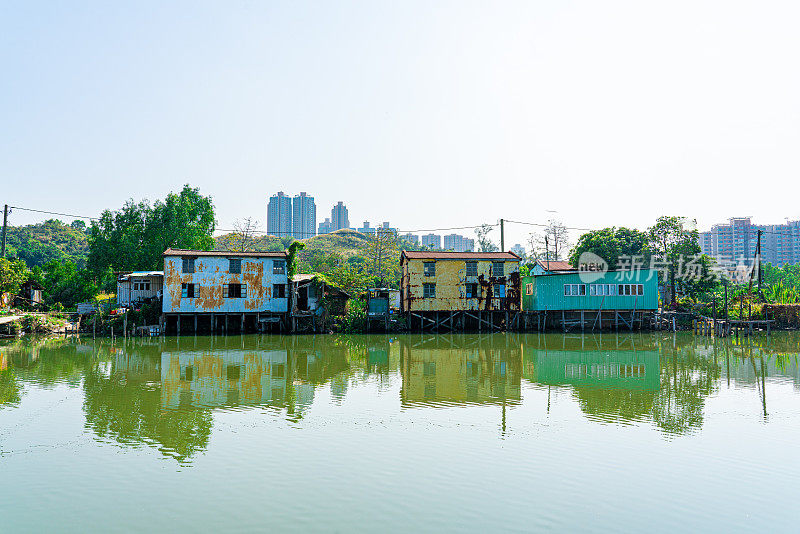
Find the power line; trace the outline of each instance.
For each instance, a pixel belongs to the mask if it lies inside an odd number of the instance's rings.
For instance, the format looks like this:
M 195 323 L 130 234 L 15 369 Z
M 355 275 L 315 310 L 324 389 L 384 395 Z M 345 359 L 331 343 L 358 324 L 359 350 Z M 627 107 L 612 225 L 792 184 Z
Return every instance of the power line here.
M 99 218 L 72 214 L 55 212 L 50 211 L 33 209 L 10 205 L 9 208 L 25 211 L 54 215 L 77 218 L 95 220 L 99 220 Z
M 503 219 L 507 222 L 518 224 L 533 226 L 540 227 L 547 227 L 551 225 L 542 223 L 537 223 L 518 221 L 507 219 Z M 564 226 L 565 230 L 586 231 L 594 231 L 598 229 L 583 228 L 575 227 L 568 227 Z

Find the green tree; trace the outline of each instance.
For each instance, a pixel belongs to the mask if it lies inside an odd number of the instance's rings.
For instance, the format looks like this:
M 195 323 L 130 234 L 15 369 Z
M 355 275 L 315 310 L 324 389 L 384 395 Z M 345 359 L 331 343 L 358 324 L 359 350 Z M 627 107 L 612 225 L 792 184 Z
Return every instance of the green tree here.
M 675 307 L 677 303 L 676 289 L 677 285 L 677 272 L 685 269 L 688 262 L 695 258 L 700 258 L 702 269 L 703 265 L 706 271 L 701 274 L 705 277 L 708 267 L 708 259 L 703 260 L 700 255 L 699 236 L 696 228 L 690 229 L 684 228 L 685 219 L 673 216 L 660 216 L 652 227 L 648 229 L 649 244 L 652 251 L 666 266 L 668 271 L 667 280 L 663 280 L 664 284 L 669 284 L 671 305 Z M 700 287 L 695 287 L 693 282 L 682 278 L 682 284 L 686 290 L 696 290 Z
M 214 246 L 212 235 L 215 227 L 214 210 L 211 198 L 202 196 L 198 190 L 186 185 L 179 194 L 170 193 L 164 201 L 157 201 L 152 206 L 146 201 L 136 203 L 130 200 L 118 211 L 104 211 L 99 220 L 92 223 L 89 236 L 89 252 L 87 265 L 97 278 L 107 276 L 108 271 L 156 270 L 163 267 L 162 254 L 168 248 L 211 250 Z
M 373 278 L 364 270 L 347 262 L 342 262 L 341 264 L 334 267 L 323 275 L 325 279 L 329 284 L 342 290 L 352 295 L 357 295 L 366 290 Z
M 0 304 L 10 304 L 14 297 L 19 291 L 20 287 L 29 277 L 30 273 L 24 261 L 20 260 L 10 260 L 6 258 L 0 258 Z
M 73 308 L 77 303 L 91 300 L 99 292 L 99 288 L 92 274 L 86 269 L 80 269 L 71 261 L 60 262 L 56 259 L 41 267 L 34 267 L 32 275 L 44 288 L 43 295 L 45 304 L 52 307 L 55 303 L 60 303 L 66 308 Z
M 612 269 L 616 267 L 620 257 L 643 256 L 646 260 L 649 256 L 649 238 L 647 234 L 636 229 L 631 229 L 623 227 L 610 227 L 585 233 L 580 236 L 569 257 L 569 262 L 577 268 L 581 254 L 588 252 L 594 253 L 604 259 Z
M 399 259 L 399 241 L 397 233 L 391 229 L 378 228 L 374 236 L 370 236 L 364 247 L 362 252 L 366 262 L 366 269 L 369 275 L 373 277 L 376 284 L 383 286 L 399 287 L 399 274 L 400 270 Z

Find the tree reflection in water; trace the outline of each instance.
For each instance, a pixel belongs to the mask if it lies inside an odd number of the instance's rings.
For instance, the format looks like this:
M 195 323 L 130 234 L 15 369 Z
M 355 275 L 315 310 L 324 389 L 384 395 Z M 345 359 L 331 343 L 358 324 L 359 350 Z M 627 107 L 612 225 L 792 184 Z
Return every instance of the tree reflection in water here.
M 215 411 L 265 407 L 299 424 L 321 386 L 329 388 L 333 404 L 341 403 L 350 388 L 366 381 L 379 382 L 378 395 L 391 390 L 399 377 L 399 408 L 424 409 L 485 404 L 502 406 L 501 427 L 505 433 L 506 410 L 524 404 L 522 379 L 536 386 L 570 391 L 588 419 L 617 424 L 651 422 L 667 436 L 691 433 L 702 427 L 706 398 L 719 390 L 723 373 L 739 385 L 756 389 L 767 418 L 766 378 L 772 373 L 790 377 L 799 385 L 797 333 L 740 340 L 718 340 L 656 333 L 628 335 L 492 334 L 478 335 L 326 336 L 266 336 L 178 338 L 134 340 L 22 340 L 0 344 L 0 408 L 24 403 L 27 386 L 52 387 L 55 383 L 83 389 L 85 425 L 97 438 L 130 447 L 150 446 L 181 462 L 188 462 L 208 447 Z

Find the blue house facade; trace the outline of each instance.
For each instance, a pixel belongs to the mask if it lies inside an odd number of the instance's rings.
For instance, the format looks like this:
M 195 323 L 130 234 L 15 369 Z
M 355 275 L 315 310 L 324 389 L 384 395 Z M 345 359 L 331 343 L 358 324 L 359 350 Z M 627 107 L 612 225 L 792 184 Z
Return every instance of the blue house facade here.
M 658 280 L 657 271 L 648 269 L 630 271 L 582 272 L 577 271 L 527 276 L 522 279 L 522 311 L 592 311 L 609 310 L 645 311 L 658 309 Z

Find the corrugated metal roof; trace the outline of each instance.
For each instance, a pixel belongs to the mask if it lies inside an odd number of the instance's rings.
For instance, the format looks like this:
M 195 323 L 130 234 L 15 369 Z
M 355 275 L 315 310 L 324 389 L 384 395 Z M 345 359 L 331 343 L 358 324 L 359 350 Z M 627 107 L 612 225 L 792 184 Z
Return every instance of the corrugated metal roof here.
M 555 271 L 575 271 L 578 270 L 569 263 L 570 262 L 564 261 L 557 261 L 551 260 L 548 262 L 544 260 L 537 260 L 538 265 L 540 265 L 544 270 Z
M 163 271 L 134 271 L 132 272 L 122 272 L 118 273 L 117 281 L 121 281 L 126 280 L 132 277 L 162 276 L 163 278 L 164 274 Z
M 412 259 L 470 260 L 500 260 L 519 261 L 520 257 L 511 252 L 461 252 L 439 251 L 407 251 L 403 250 L 401 254 L 401 262 L 403 258 Z
M 634 275 L 638 277 L 641 275 L 635 273 L 643 273 L 653 271 L 657 271 L 657 269 L 644 268 L 636 270 L 611 270 L 603 272 L 604 271 L 580 271 L 573 268 L 572 271 L 554 272 L 549 274 L 535 275 L 530 275 L 538 277 L 541 276 L 568 275 L 581 274 L 588 275 L 615 274 L 630 275 L 632 281 Z M 640 278 L 634 278 L 637 280 Z
M 245 252 L 223 251 L 210 251 L 192 250 L 168 248 L 161 256 L 205 256 L 228 257 L 262 257 L 285 258 L 289 255 L 284 251 L 278 252 Z

